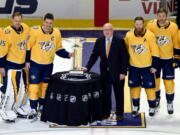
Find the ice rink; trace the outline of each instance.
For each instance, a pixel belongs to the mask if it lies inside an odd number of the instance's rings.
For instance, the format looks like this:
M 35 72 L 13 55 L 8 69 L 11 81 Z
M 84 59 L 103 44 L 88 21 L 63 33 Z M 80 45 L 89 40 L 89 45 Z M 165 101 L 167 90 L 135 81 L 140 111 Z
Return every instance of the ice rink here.
M 1 119 L 0 122 L 0 135 L 72 135 L 105 135 L 155 135 L 153 134 L 160 135 L 176 135 L 180 134 L 180 70 L 176 68 L 175 91 L 175 96 L 174 107 L 175 113 L 171 116 L 170 117 L 167 113 L 166 100 L 165 101 L 164 87 L 162 87 L 162 96 L 160 108 L 159 112 L 152 118 L 148 116 L 148 105 L 146 101 L 145 91 L 142 91 L 141 107 L 140 111 L 145 112 L 146 116 L 146 123 L 147 127 L 145 128 L 90 128 L 60 128 L 50 129 L 48 125 L 48 124 L 38 121 L 37 121 L 33 123 L 32 124 L 30 120 L 24 120 L 20 119 L 15 123 L 10 124 L 6 123 L 4 123 Z M 72 60 L 62 59 L 58 57 L 56 57 L 54 63 L 55 63 L 53 72 L 63 71 L 71 69 L 72 64 Z M 69 50 L 68 44 L 67 46 L 65 42 L 64 41 L 64 46 Z

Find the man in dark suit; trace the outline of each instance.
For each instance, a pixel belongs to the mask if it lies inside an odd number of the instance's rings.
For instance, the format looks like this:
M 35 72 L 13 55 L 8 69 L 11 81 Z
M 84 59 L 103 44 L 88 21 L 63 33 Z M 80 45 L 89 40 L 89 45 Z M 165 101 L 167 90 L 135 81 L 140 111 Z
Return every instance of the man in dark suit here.
M 124 86 L 125 78 L 127 70 L 128 62 L 128 54 L 126 48 L 125 43 L 123 39 L 120 39 L 113 35 L 113 28 L 112 24 L 108 23 L 106 23 L 103 27 L 103 31 L 104 37 L 97 39 L 93 50 L 89 60 L 87 64 L 87 66 L 82 68 L 83 70 L 87 70 L 89 71 L 99 57 L 100 57 L 101 62 L 100 63 L 100 71 L 102 79 L 103 93 L 103 105 L 104 119 L 108 119 L 109 115 L 110 117 L 112 103 L 111 102 L 111 95 L 112 87 L 113 85 L 115 95 L 116 105 L 116 119 L 119 120 L 123 120 L 124 106 Z

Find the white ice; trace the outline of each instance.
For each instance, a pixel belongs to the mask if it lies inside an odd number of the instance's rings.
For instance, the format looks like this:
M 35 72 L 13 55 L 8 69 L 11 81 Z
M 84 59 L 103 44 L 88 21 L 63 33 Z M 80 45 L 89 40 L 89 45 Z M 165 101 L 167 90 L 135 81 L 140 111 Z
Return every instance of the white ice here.
M 77 135 L 75 134 L 82 135 L 118 135 L 122 134 L 127 135 L 155 135 L 153 134 L 160 135 L 175 135 L 180 134 L 180 70 L 176 68 L 175 91 L 175 96 L 174 107 L 175 111 L 173 115 L 171 116 L 170 117 L 167 113 L 166 101 L 165 98 L 164 87 L 162 87 L 162 95 L 161 106 L 160 110 L 156 115 L 156 116 L 152 118 L 148 116 L 148 105 L 146 101 L 145 91 L 142 91 L 141 108 L 140 112 L 141 111 L 146 113 L 146 121 L 147 127 L 145 128 L 111 128 L 107 129 L 103 128 L 104 129 L 97 128 L 93 129 L 85 128 L 64 128 L 50 129 L 48 125 L 48 124 L 39 121 L 32 123 L 28 120 L 24 120 L 20 119 L 16 123 L 10 124 L 4 123 L 0 118 L 0 135 L 72 135 Z M 72 60 L 63 59 L 56 56 L 55 59 L 54 64 L 55 62 L 54 69 L 54 73 L 56 72 L 70 70 L 72 66 Z M 71 51 L 70 47 L 69 43 L 68 45 L 65 41 L 63 43 L 64 47 Z

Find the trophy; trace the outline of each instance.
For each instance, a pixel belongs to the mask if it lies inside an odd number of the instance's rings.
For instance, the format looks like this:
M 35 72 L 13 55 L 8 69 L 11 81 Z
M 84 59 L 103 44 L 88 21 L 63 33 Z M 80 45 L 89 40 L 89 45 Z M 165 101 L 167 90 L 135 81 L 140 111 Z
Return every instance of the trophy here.
M 80 77 L 81 75 L 81 78 L 84 74 L 84 71 L 80 70 L 79 70 L 82 66 L 82 56 L 83 44 L 86 40 L 86 38 L 82 37 L 71 37 L 73 38 L 69 38 L 68 41 L 69 41 L 73 44 L 72 47 L 72 48 L 74 52 L 73 65 L 73 69 L 69 71 L 69 74 L 72 78 L 72 76 L 75 77 Z

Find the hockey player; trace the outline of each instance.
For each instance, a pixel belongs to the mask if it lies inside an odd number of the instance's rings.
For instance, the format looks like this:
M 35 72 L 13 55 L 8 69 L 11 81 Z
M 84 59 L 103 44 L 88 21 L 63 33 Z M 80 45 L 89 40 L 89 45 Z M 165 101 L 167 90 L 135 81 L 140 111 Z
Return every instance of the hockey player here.
M 5 28 L 2 34 L 0 41 L 0 75 L 3 76 L 3 86 L 0 88 L 3 95 L 2 103 L 0 111 L 1 118 L 7 121 L 15 121 L 16 117 L 18 116 L 22 117 L 26 117 L 29 112 L 30 108 L 28 109 L 27 95 L 28 83 L 26 75 L 27 75 L 25 69 L 24 71 L 25 66 L 26 48 L 26 46 L 29 34 L 29 28 L 26 24 L 22 23 L 22 14 L 18 12 L 17 12 L 12 15 L 12 25 Z
M 158 70 L 156 73 L 156 104 L 157 108 L 159 107 L 160 103 L 160 76 L 162 70 L 162 77 L 164 84 L 166 92 L 167 107 L 168 113 L 169 114 L 173 114 L 174 110 L 173 108 L 174 92 L 174 83 L 175 73 L 173 65 L 174 59 L 178 53 L 179 47 L 177 38 L 178 28 L 176 24 L 172 22 L 167 20 L 167 14 L 168 14 L 166 10 L 162 8 L 160 8 L 157 12 L 157 19 L 152 20 L 147 24 L 147 28 L 156 35 L 156 42 L 158 45 L 160 56 L 160 58 Z
M 29 70 L 29 80 L 30 84 L 29 88 L 30 96 L 30 103 L 32 110 L 31 115 L 28 117 L 31 119 L 37 116 L 37 114 L 38 104 L 40 110 L 42 109 L 44 102 L 46 91 L 50 77 L 52 73 L 53 66 L 53 62 L 55 54 L 59 55 L 60 57 L 69 58 L 74 55 L 72 54 L 74 53 L 69 53 L 63 49 L 62 50 L 61 35 L 59 29 L 53 28 L 53 24 L 54 18 L 52 14 L 48 13 L 44 16 L 44 19 L 43 26 L 36 26 L 32 28 L 30 36 L 30 39 L 28 43 L 26 65 L 27 70 Z
M 136 17 L 135 20 L 135 28 L 127 33 L 125 39 L 130 58 L 129 75 L 129 81 L 128 81 L 131 92 L 132 100 L 133 105 L 132 110 L 133 117 L 136 117 L 140 108 L 140 99 L 141 87 L 145 88 L 149 105 L 149 115 L 154 117 L 155 113 L 155 103 L 156 99 L 155 92 L 155 73 L 157 69 L 158 62 L 159 56 L 158 47 L 156 44 L 155 37 L 153 33 L 148 30 L 144 28 L 144 19 L 141 17 Z

